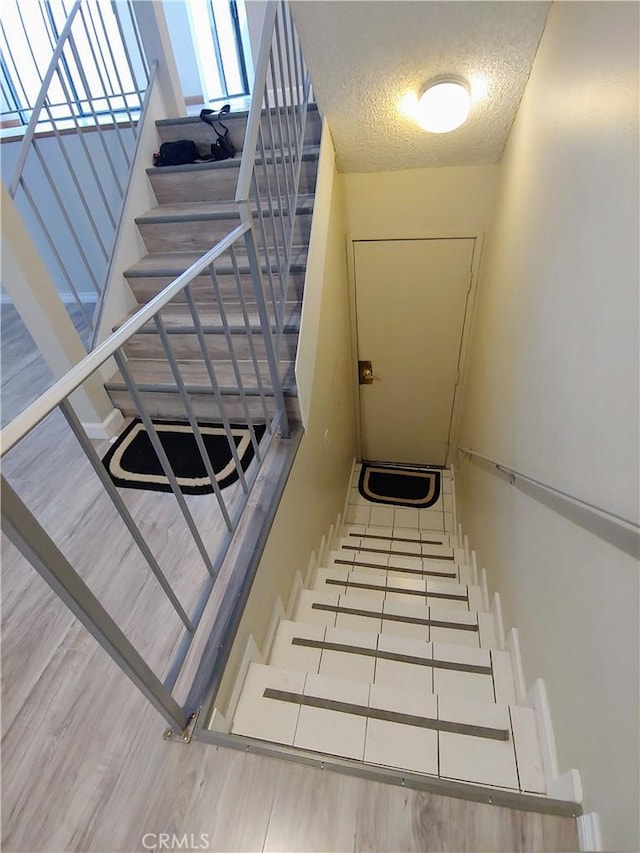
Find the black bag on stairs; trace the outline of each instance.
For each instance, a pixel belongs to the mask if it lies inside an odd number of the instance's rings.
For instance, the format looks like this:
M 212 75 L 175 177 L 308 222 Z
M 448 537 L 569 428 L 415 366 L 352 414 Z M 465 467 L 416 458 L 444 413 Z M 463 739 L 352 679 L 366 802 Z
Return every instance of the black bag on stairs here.
M 216 114 L 214 110 L 206 109 L 201 110 L 200 119 L 211 126 L 215 132 L 217 137 L 216 141 L 211 144 L 211 155 L 214 160 L 223 160 L 235 157 L 236 150 L 230 137 L 228 128 L 220 121 L 220 116 L 230 112 L 230 104 L 225 104 Z M 221 133 L 216 126 L 216 122 L 222 129 Z
M 153 155 L 153 162 L 154 166 L 172 166 L 195 163 L 201 159 L 195 141 L 184 139 L 176 141 L 162 143 L 159 152 Z

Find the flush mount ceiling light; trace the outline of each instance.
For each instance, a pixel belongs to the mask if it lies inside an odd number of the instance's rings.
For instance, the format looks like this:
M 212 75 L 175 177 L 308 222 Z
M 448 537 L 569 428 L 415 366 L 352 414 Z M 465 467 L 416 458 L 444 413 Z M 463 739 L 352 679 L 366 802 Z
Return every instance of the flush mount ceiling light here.
M 427 84 L 420 97 L 417 110 L 417 122 L 424 130 L 434 133 L 447 133 L 460 127 L 467 119 L 470 109 L 470 90 L 466 81 L 458 77 L 436 78 Z

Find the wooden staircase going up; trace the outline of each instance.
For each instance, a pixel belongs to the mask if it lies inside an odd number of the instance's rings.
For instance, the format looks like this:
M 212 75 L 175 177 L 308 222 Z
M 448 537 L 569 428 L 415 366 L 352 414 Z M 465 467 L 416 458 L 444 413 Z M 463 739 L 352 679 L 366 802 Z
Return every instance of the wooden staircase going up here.
M 123 273 L 140 306 L 151 299 L 241 222 L 234 199 L 240 168 L 243 142 L 248 112 L 230 113 L 225 119 L 237 151 L 235 159 L 170 167 L 150 167 L 146 170 L 158 204 L 135 220 L 148 254 Z M 221 391 L 227 418 L 245 418 L 230 351 L 230 344 L 236 356 L 251 417 L 263 415 L 251 352 L 252 343 L 266 389 L 271 385 L 247 254 L 237 249 L 238 271 L 249 323 L 245 319 L 232 264 L 226 255 L 216 266 L 222 301 L 228 318 L 230 343 L 221 320 L 210 276 L 204 272 L 190 286 Z M 300 421 L 294 373 L 322 123 L 315 105 L 310 105 L 307 117 L 285 315 L 278 356 L 289 420 Z M 151 417 L 184 419 L 184 407 L 154 323 L 147 324 L 125 346 L 129 369 Z M 162 311 L 162 319 L 197 418 L 216 422 L 221 414 L 213 393 L 184 291 Z M 157 121 L 159 143 L 190 138 L 204 150 L 212 141 L 213 130 L 196 117 Z M 115 406 L 127 417 L 138 414 L 120 372 L 105 385 Z M 265 150 L 265 158 L 273 176 L 273 152 Z M 277 174 L 284 174 L 281 154 L 276 154 Z M 270 213 L 263 193 L 263 213 L 267 226 Z M 256 169 L 261 193 L 265 190 L 261 169 Z M 277 218 L 281 212 L 275 206 L 272 211 Z

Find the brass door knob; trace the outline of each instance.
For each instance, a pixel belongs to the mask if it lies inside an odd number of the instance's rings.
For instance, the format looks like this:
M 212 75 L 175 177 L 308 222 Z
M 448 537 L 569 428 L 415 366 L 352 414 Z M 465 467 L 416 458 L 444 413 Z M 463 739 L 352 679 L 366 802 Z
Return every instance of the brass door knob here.
M 373 384 L 374 376 L 371 361 L 359 361 L 358 368 L 359 366 L 359 384 Z

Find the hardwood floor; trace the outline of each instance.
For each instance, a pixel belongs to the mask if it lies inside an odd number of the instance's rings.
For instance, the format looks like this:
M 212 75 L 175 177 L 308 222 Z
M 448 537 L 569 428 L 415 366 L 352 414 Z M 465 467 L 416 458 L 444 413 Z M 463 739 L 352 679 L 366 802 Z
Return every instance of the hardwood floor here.
M 168 849 L 177 849 L 183 835 L 191 836 L 181 849 L 299 851 L 502 851 L 577 850 L 576 821 L 454 800 L 200 743 L 185 745 L 163 741 L 164 722 L 4 537 L 2 547 L 2 850 L 7 851 L 141 851 L 152 848 L 161 832 L 179 837 Z M 162 671 L 178 639 L 181 626 L 69 433 L 61 416 L 53 414 L 3 460 L 3 472 L 151 665 Z M 205 570 L 170 495 L 123 490 L 122 494 L 184 604 L 193 607 Z M 209 496 L 187 499 L 210 545 L 221 531 Z M 219 596 L 229 576 L 222 574 L 213 596 Z M 31 388 L 28 368 L 16 375 Z
M 19 315 L 11 303 L 3 303 L 0 307 L 0 339 L 1 353 L 0 357 L 1 383 L 1 425 L 4 426 L 53 384 L 54 377 Z M 68 306 L 70 316 L 85 344 L 88 337 L 88 331 L 79 308 L 72 306 Z

